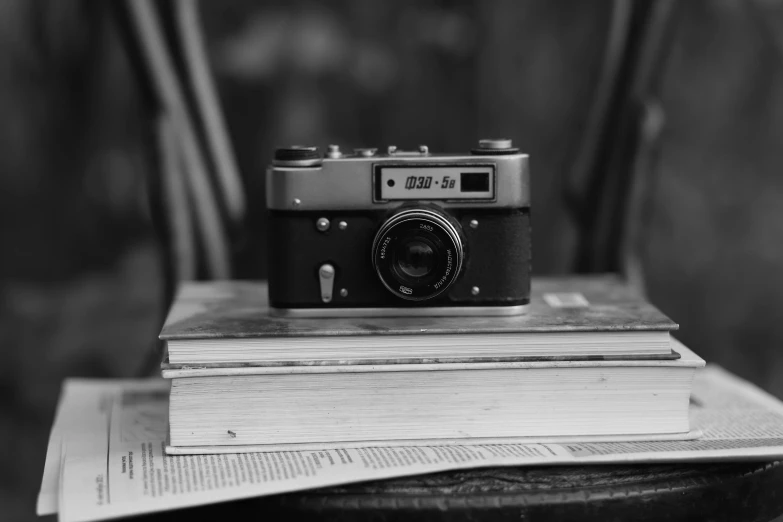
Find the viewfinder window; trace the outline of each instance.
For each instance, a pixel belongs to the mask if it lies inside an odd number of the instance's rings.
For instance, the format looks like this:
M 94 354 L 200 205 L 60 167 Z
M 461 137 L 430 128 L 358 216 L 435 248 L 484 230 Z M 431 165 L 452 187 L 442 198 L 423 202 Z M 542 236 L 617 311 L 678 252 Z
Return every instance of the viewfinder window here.
M 461 180 L 460 187 L 461 185 L 461 192 L 489 192 L 489 175 L 485 172 L 464 172 L 460 174 Z

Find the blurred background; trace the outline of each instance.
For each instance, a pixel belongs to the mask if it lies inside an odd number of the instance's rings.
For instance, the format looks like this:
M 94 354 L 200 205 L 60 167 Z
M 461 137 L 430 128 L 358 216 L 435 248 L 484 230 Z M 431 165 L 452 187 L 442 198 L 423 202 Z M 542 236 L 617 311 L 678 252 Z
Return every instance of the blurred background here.
M 342 144 L 345 148 L 394 144 L 409 148 L 425 142 L 433 151 L 465 152 L 481 137 L 508 137 L 531 156 L 535 271 L 539 274 L 619 270 L 644 287 L 650 300 L 681 325 L 678 337 L 709 361 L 718 363 L 783 399 L 783 1 L 705 0 L 678 2 L 625 2 L 567 0 L 419 1 L 344 0 L 327 3 L 232 0 L 199 3 L 210 61 L 248 201 L 245 225 L 230 235 L 236 277 L 261 278 L 266 274 L 263 175 L 275 145 L 291 143 Z M 0 510 L 3 520 L 31 520 L 59 388 L 64 377 L 134 377 L 146 371 L 166 305 L 165 259 L 153 224 L 155 179 L 159 168 L 152 146 L 149 112 L 109 2 L 74 0 L 1 0 L 0 5 L 0 215 L 0 445 Z M 613 62 L 612 49 L 624 50 Z

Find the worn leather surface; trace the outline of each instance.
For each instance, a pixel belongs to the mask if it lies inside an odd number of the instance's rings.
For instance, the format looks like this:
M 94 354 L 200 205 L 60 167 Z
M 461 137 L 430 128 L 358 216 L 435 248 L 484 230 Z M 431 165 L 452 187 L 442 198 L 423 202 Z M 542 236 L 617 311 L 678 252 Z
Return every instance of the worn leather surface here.
M 336 487 L 186 510 L 178 513 L 190 520 L 211 520 L 222 515 L 241 520 L 416 521 L 472 521 L 609 520 L 674 521 L 680 520 L 753 521 L 770 520 L 783 512 L 783 462 L 766 463 L 683 464 L 620 466 L 584 466 L 501 468 L 451 472 Z M 168 520 L 172 515 L 160 514 L 143 520 Z

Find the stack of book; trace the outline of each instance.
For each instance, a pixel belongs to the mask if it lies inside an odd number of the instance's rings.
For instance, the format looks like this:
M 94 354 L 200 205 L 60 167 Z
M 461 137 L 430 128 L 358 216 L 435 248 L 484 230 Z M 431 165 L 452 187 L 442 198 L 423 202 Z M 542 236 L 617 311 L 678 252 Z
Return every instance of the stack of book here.
M 688 407 L 694 373 L 705 362 L 669 335 L 677 325 L 614 277 L 534 278 L 531 303 L 523 315 L 504 317 L 425 317 L 287 318 L 270 315 L 264 283 L 240 282 L 187 283 L 181 288 L 160 335 L 168 347 L 161 374 L 171 380 L 168 453 L 176 454 L 257 451 L 262 449 L 317 448 L 380 444 L 419 444 L 472 440 L 653 440 L 694 438 L 689 426 Z

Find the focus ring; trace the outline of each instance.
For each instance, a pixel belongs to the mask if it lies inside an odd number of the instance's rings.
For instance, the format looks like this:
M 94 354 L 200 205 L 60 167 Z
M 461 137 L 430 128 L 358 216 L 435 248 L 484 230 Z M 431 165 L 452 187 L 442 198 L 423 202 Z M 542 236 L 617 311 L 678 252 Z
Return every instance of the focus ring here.
M 462 267 L 464 255 L 464 247 L 459 225 L 450 218 L 436 211 L 422 208 L 414 208 L 399 212 L 387 220 L 380 228 L 374 239 L 372 250 L 372 258 L 373 266 L 381 281 L 390 292 L 403 299 L 413 301 L 420 301 L 432 298 L 444 292 L 456 279 Z M 395 252 L 405 240 L 423 241 L 437 246 L 437 268 L 431 277 L 426 277 L 422 283 L 407 281 L 400 277 Z

